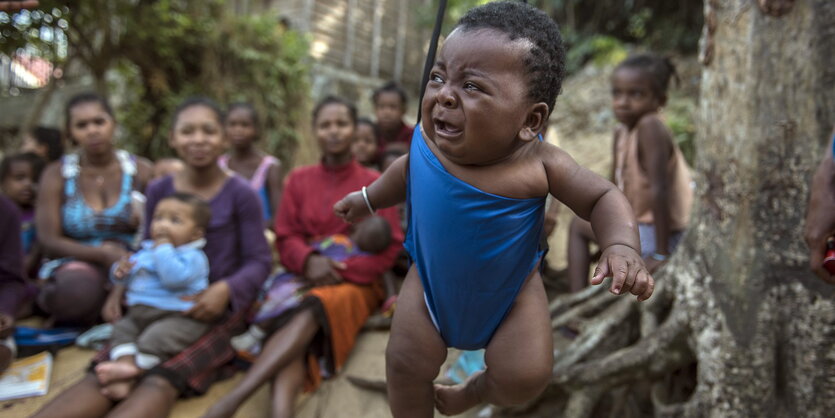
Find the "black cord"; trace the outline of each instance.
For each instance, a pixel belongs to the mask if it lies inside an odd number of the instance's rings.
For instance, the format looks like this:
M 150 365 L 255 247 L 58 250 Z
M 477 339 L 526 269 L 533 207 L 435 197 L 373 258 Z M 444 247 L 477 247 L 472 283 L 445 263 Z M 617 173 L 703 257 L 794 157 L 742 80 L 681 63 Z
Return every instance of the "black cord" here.
M 424 70 L 420 90 L 420 96 L 418 104 L 417 124 L 419 124 L 421 120 L 421 116 L 422 102 L 431 69 L 434 64 L 437 48 L 446 7 L 447 1 L 445 0 L 440 0 L 440 1 L 432 36 L 424 67 Z

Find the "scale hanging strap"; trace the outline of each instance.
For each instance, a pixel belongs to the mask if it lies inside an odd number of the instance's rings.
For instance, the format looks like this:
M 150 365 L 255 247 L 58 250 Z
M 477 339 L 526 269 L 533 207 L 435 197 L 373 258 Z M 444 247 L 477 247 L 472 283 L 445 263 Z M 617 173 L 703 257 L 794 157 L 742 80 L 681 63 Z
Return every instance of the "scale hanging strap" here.
M 431 69 L 434 65 L 435 58 L 439 39 L 447 2 L 446 0 L 440 0 L 439 7 L 437 13 L 431 41 L 425 62 L 420 91 L 420 98 L 418 104 L 417 126 L 421 121 L 421 116 L 422 102 Z

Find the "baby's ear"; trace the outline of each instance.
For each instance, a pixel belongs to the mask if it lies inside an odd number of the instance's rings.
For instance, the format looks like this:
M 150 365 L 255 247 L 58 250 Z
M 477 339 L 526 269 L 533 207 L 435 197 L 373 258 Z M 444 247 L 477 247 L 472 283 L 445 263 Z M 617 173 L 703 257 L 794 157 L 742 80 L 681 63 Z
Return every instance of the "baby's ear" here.
M 533 105 L 530 108 L 524 124 L 518 135 L 522 141 L 532 141 L 537 138 L 544 128 L 548 118 L 549 113 L 547 104 L 541 102 Z

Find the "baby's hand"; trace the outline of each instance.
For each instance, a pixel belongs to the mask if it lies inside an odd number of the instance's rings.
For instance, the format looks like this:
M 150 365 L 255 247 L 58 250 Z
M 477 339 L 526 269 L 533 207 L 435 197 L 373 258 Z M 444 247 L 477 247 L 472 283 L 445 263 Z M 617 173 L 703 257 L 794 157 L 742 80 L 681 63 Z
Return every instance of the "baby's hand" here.
M 118 280 L 123 280 L 130 272 L 134 266 L 135 263 L 131 261 L 129 257 L 125 256 L 120 259 L 117 263 L 116 267 L 113 272 L 114 278 Z
M 171 240 L 167 237 L 160 237 L 156 239 L 155 238 L 154 245 L 155 248 L 161 245 L 166 244 L 171 244 Z
M 613 280 L 610 291 L 614 294 L 618 295 L 629 292 L 637 296 L 639 301 L 647 300 L 652 294 L 654 287 L 654 281 L 647 269 L 642 258 L 634 249 L 624 245 L 611 245 L 604 250 L 591 280 L 591 285 L 598 285 L 607 277 L 612 276 Z
M 343 219 L 347 222 L 352 223 L 363 217 L 370 215 L 369 210 L 360 191 L 356 191 L 347 195 L 341 200 L 334 205 L 333 209 L 335 214 Z

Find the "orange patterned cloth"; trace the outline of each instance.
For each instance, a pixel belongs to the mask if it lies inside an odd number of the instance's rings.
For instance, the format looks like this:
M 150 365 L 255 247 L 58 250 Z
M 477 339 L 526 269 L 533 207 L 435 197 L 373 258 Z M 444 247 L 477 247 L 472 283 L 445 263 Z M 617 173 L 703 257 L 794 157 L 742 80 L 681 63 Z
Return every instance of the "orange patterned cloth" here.
M 338 372 L 343 366 L 349 355 L 355 343 L 357 335 L 368 318 L 380 304 L 386 294 L 378 281 L 370 285 L 358 285 L 347 281 L 337 285 L 317 287 L 308 291 L 307 296 L 315 297 L 320 301 L 324 311 L 326 324 L 321 324 L 325 334 L 324 345 L 324 355 L 329 356 L 334 370 L 328 370 L 328 374 Z M 309 355 L 308 360 L 308 378 L 305 387 L 305 391 L 311 391 L 316 389 L 322 381 L 321 365 L 315 355 Z

